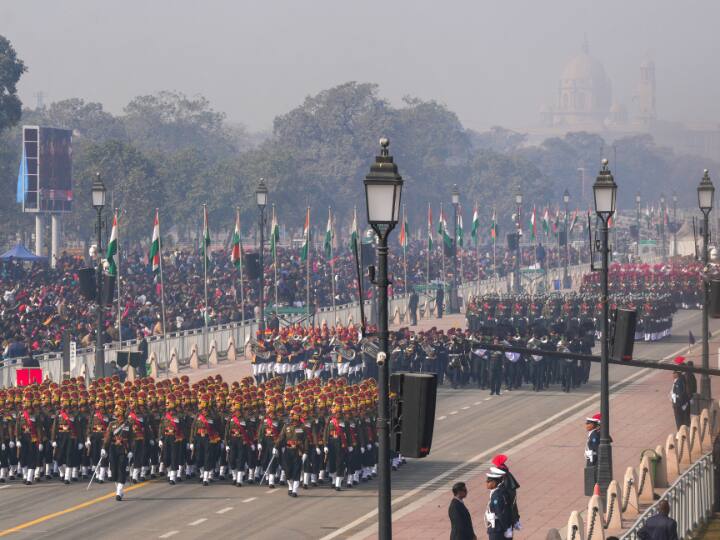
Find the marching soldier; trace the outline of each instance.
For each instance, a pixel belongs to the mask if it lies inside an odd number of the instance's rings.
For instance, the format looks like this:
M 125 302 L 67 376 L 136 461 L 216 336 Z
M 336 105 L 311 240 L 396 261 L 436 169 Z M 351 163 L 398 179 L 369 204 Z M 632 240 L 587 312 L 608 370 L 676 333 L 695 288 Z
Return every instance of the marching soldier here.
M 101 457 L 108 457 L 112 477 L 116 483 L 116 501 L 122 501 L 124 494 L 124 487 L 127 480 L 127 470 L 133 459 L 133 454 L 130 449 L 134 441 L 131 428 L 126 421 L 125 414 L 125 404 L 123 400 L 118 400 L 115 405 L 114 418 L 109 424 L 106 431 L 101 452 Z
M 283 468 L 285 472 L 288 486 L 288 495 L 297 498 L 303 464 L 307 461 L 309 448 L 307 435 L 301 420 L 302 410 L 300 406 L 295 406 L 291 411 L 290 420 L 282 429 L 276 446 L 283 449 Z
M 323 438 L 326 442 L 324 449 L 328 466 L 330 477 L 334 485 L 336 491 L 341 491 L 342 479 L 346 473 L 347 467 L 348 437 L 346 431 L 346 427 L 345 420 L 342 414 L 343 408 L 343 398 L 338 396 L 335 400 L 331 409 L 331 415 L 325 427 Z
M 191 451 L 193 451 L 199 469 L 202 474 L 202 481 L 204 486 L 208 486 L 213 474 L 214 465 L 218 455 L 221 438 L 219 430 L 219 420 L 216 415 L 211 412 L 210 405 L 210 394 L 204 393 L 200 398 L 198 406 L 199 410 L 191 429 L 190 440 L 194 442 L 191 443 Z
M 17 433 L 16 444 L 16 448 L 19 460 L 19 464 L 25 472 L 25 485 L 32 485 L 35 475 L 35 471 L 39 464 L 40 456 L 44 448 L 45 436 L 43 429 L 42 420 L 39 413 L 39 397 L 30 393 L 26 393 L 23 398 L 23 409 L 22 413 L 18 415 L 16 433 Z
M 168 481 L 170 485 L 175 485 L 177 480 L 181 477 L 183 466 L 185 463 L 185 451 L 187 442 L 186 425 L 184 421 L 182 413 L 178 408 L 177 398 L 172 392 L 166 396 L 165 412 L 160 421 L 158 445 L 161 451 L 161 459 L 167 474 Z
M 83 448 L 85 439 L 80 420 L 77 416 L 76 403 L 70 394 L 65 393 L 61 395 L 60 409 L 54 423 L 50 439 L 55 450 L 55 456 L 59 467 L 64 467 L 64 481 L 66 485 L 78 480 L 78 468 L 80 464 L 80 452 Z
M 89 453 L 90 461 L 97 469 L 95 472 L 98 483 L 103 484 L 107 474 L 107 457 L 101 457 L 101 453 L 103 442 L 110 420 L 110 413 L 103 394 L 96 395 L 94 414 L 89 419 L 88 431 L 86 439 L 86 449 Z
M 252 431 L 248 425 L 242 412 L 242 402 L 239 398 L 232 402 L 232 413 L 229 420 L 226 425 L 225 436 L 225 441 L 228 464 L 230 468 L 233 482 L 238 487 L 242 487 L 245 473 L 245 467 L 250 464 L 250 456 L 254 454 L 256 447 L 251 435 Z M 255 467 L 251 467 L 251 472 Z

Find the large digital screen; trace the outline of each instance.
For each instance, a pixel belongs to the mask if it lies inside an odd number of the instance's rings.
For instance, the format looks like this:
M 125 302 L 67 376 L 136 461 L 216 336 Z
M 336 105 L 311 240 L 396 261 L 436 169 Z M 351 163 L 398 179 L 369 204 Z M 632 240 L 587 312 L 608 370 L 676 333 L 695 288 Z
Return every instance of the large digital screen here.
M 23 208 L 25 212 L 36 212 L 59 213 L 71 211 L 73 198 L 72 185 L 72 131 L 63 129 L 33 126 L 23 126 L 23 155 L 20 170 L 19 189 L 22 193 Z

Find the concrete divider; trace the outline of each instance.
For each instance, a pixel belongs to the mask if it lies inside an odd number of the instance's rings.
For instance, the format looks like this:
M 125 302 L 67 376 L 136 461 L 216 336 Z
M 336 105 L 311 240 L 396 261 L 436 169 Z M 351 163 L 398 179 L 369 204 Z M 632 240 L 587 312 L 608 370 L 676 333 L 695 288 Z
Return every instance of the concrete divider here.
M 655 488 L 665 488 L 669 487 L 667 471 L 666 456 L 664 448 L 662 445 L 657 445 L 655 449 L 656 454 L 659 456 L 659 462 L 656 467 L 655 478 L 655 483 L 654 481 Z
M 666 440 L 665 447 L 665 461 L 666 465 L 665 468 L 668 482 L 671 483 L 675 481 L 680 475 L 680 465 L 676 435 L 669 434 Z
M 640 508 L 639 504 L 637 488 L 637 476 L 636 476 L 634 467 L 628 467 L 626 470 L 623 482 L 623 497 L 621 507 L 624 515 L 633 517 L 639 515 Z
M 179 372 L 179 363 L 177 350 L 173 348 L 170 354 L 170 361 L 168 367 L 168 371 L 170 374 L 177 375 Z
M 638 493 L 638 498 L 641 503 L 652 503 L 654 500 L 654 481 L 651 469 L 651 465 L 649 457 L 646 454 L 642 459 L 637 472 L 639 478 Z
M 678 451 L 678 456 L 680 465 L 691 465 L 689 431 L 687 426 L 682 425 L 676 435 Z
M 233 337 L 231 336 L 228 341 L 227 350 L 227 358 L 229 362 L 235 362 L 237 359 L 237 354 L 235 346 L 235 341 Z
M 217 366 L 218 362 L 218 357 L 217 346 L 215 340 L 216 339 L 212 339 L 210 343 L 208 357 L 208 364 L 211 366 Z
M 702 446 L 700 438 L 700 433 L 699 416 L 695 415 L 692 415 L 689 431 L 689 439 L 690 443 L 689 447 L 690 453 L 690 459 L 691 463 L 698 460 L 702 455 Z
M 190 368 L 193 369 L 198 369 L 199 367 L 199 358 L 198 347 L 196 343 L 194 343 L 191 348 L 190 357 Z
M 603 504 L 599 495 L 594 495 L 588 500 L 587 515 L 586 540 L 605 540 L 605 526 L 603 512 Z
M 150 365 L 149 373 L 152 378 L 157 379 L 159 370 L 158 365 L 157 357 L 154 351 L 149 356 L 148 361 Z
M 570 516 L 568 521 L 566 533 L 566 540 L 585 540 L 585 529 L 583 520 L 579 512 L 573 511 Z
M 617 532 L 622 530 L 622 492 L 618 483 L 616 480 L 612 480 L 608 487 L 606 499 L 607 503 L 604 518 L 608 532 Z
M 712 438 L 710 416 L 708 409 L 702 409 L 699 419 L 700 429 L 700 436 L 702 451 L 706 453 L 712 450 L 713 442 Z

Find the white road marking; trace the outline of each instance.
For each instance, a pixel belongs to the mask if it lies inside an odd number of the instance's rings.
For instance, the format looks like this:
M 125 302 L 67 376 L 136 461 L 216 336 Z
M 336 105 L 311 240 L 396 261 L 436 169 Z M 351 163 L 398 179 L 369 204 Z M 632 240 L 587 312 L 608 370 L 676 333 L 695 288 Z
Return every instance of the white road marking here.
M 250 497 L 252 498 L 245 499 L 240 502 L 244 503 L 248 503 L 253 501 L 257 499 L 256 497 Z
M 0 489 L 5 489 L 10 487 L 10 485 L 3 485 L 5 486 L 0 486 Z
M 173 530 L 159 536 L 158 538 L 165 539 L 165 538 L 169 538 L 179 533 L 181 531 L 175 530 Z
M 478 401 L 473 404 L 476 406 L 477 406 L 481 404 L 482 402 L 483 401 Z
M 442 416 L 437 418 L 438 421 L 443 420 L 447 418 L 447 416 L 443 416 L 445 415 Z
M 264 493 L 271 494 L 275 493 L 279 491 L 276 487 L 275 489 L 269 489 Z
M 488 397 L 487 397 L 483 400 L 486 401 L 491 400 L 492 398 L 492 396 Z
M 464 475 L 467 479 L 483 471 L 488 466 L 480 460 L 501 449 L 507 453 L 513 453 L 532 445 L 549 433 L 575 421 L 584 414 L 590 404 L 594 404 L 599 400 L 600 394 L 596 393 L 577 403 L 560 411 L 547 419 L 499 444 L 442 473 L 391 501 L 391 505 L 397 504 L 409 498 L 414 498 L 417 494 L 427 490 L 429 486 L 453 474 L 457 471 L 474 463 L 481 462 L 477 467 Z M 395 521 L 428 503 L 440 494 L 447 492 L 447 486 L 443 485 L 393 513 L 391 520 Z M 377 516 L 378 510 L 373 510 L 342 527 L 323 537 L 319 540 L 330 540 L 342 535 L 369 520 Z M 649 368 L 643 368 L 609 387 L 611 396 L 613 390 L 627 383 L 632 382 L 638 383 L 654 375 L 656 370 Z M 354 539 L 362 539 L 376 532 L 376 525 L 371 525 L 349 538 Z M 532 437 L 510 447 L 510 445 L 519 441 L 535 430 L 549 425 L 549 429 L 542 430 Z M 679 349 L 663 358 L 663 362 L 687 350 L 687 345 Z M 581 409 L 561 422 L 557 422 L 558 418 L 577 408 Z
M 190 526 L 196 526 L 208 520 L 206 519 L 208 518 L 200 518 L 188 524 Z
M 469 406 L 465 406 L 460 409 L 462 410 L 466 410 L 470 408 Z
M 233 507 L 227 507 L 217 511 L 216 514 L 223 514 L 232 510 L 233 510 Z
M 448 414 L 453 415 L 459 414 L 458 413 L 458 411 L 452 411 Z

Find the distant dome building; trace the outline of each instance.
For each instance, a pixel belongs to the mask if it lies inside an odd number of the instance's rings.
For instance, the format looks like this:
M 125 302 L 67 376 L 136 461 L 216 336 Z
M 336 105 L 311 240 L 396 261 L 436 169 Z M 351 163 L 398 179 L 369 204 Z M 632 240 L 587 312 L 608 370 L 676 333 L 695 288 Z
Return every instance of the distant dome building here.
M 601 127 L 608 117 L 612 101 L 611 83 L 601 62 L 591 56 L 586 39 L 580 53 L 569 61 L 563 70 L 558 91 L 558 99 L 553 116 L 553 124 L 571 127 L 576 126 Z

